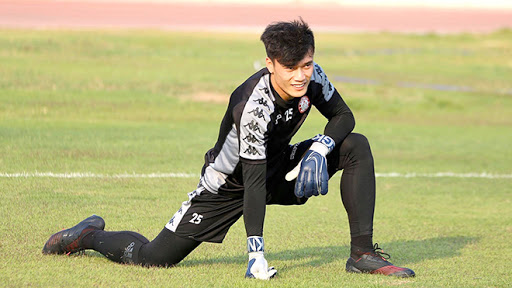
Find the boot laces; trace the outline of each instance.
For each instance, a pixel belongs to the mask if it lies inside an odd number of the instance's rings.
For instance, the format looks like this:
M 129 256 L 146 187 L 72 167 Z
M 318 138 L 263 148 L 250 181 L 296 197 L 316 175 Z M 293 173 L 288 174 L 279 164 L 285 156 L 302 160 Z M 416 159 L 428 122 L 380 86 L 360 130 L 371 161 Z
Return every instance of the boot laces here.
M 383 249 L 378 246 L 378 243 L 375 243 L 373 249 L 373 253 L 380 257 L 386 261 L 391 258 L 390 254 L 384 252 Z

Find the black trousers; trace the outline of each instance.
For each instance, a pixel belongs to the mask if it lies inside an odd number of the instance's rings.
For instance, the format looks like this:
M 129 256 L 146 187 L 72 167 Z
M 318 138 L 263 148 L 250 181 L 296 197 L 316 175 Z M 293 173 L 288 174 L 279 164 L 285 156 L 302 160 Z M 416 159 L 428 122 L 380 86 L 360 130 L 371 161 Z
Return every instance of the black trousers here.
M 178 263 L 198 246 L 202 241 L 215 242 L 221 242 L 230 227 L 242 216 L 243 204 L 242 194 L 225 195 L 203 191 L 186 201 L 175 216 L 180 212 L 179 223 L 174 223 L 172 229 L 164 228 L 154 240 L 150 241 L 138 233 L 127 231 L 114 232 L 98 231 L 90 235 L 90 247 L 116 262 L 137 264 L 151 266 L 171 266 Z M 340 183 L 341 198 L 349 219 L 351 238 L 373 234 L 373 221 L 375 202 L 375 178 L 373 158 L 368 141 L 364 135 L 352 133 L 327 156 L 329 176 L 332 177 L 337 171 L 344 170 Z M 283 163 L 284 167 L 277 167 L 268 180 L 271 188 L 267 203 L 283 205 L 302 205 L 308 200 L 304 198 L 297 198 L 294 194 L 294 182 L 287 182 L 283 176 L 296 165 L 313 141 L 309 140 L 291 146 L 286 156 L 289 160 Z

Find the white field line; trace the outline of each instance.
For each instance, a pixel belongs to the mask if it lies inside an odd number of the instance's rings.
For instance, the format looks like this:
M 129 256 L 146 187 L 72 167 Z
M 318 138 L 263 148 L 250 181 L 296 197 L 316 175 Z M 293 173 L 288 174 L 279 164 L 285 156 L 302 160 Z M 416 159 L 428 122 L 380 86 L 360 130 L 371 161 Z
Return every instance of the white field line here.
M 144 174 L 134 173 L 110 174 L 100 174 L 89 172 L 68 172 L 64 173 L 44 172 L 32 172 L 10 173 L 4 173 L 0 172 L 0 178 L 105 178 L 109 179 L 124 178 L 199 178 L 200 174 L 184 173 L 148 173 Z M 469 173 L 442 172 L 432 173 L 414 173 L 416 172 L 402 173 L 393 172 L 389 173 L 376 173 L 376 177 L 381 178 L 475 178 L 498 179 L 512 179 L 512 174 L 496 174 L 484 172 L 478 173 L 477 172 Z
M 42 172 L 23 172 L 19 173 L 0 173 L 0 178 L 198 178 L 201 176 L 198 174 L 180 173 L 151 173 L 145 174 L 133 173 L 111 174 L 98 174 L 90 172 L 68 172 L 64 173 Z
M 484 172 L 478 173 L 474 172 L 468 173 L 441 172 L 433 173 L 416 173 L 412 172 L 408 173 L 398 173 L 392 172 L 390 173 L 376 173 L 376 177 L 389 178 L 422 178 L 420 177 L 429 178 L 485 178 L 489 179 L 506 178 L 512 179 L 512 174 L 496 174 Z

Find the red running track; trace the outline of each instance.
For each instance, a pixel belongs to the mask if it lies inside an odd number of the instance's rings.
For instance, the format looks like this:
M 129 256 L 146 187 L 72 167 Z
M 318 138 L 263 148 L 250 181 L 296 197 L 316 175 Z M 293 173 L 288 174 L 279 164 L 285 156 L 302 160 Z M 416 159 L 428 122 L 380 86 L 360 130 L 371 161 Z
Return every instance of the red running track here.
M 309 23 L 314 31 L 368 32 L 377 32 L 384 31 L 404 33 L 459 33 L 463 32 L 478 33 L 487 33 L 503 28 L 512 28 L 512 10 L 434 8 L 416 7 L 364 7 L 332 5 L 257 5 L 209 4 L 108 2 L 29 0 L 0 0 L 0 28 L 73 29 L 108 28 L 127 28 L 187 30 L 261 31 L 269 22 L 296 19 L 300 16 Z

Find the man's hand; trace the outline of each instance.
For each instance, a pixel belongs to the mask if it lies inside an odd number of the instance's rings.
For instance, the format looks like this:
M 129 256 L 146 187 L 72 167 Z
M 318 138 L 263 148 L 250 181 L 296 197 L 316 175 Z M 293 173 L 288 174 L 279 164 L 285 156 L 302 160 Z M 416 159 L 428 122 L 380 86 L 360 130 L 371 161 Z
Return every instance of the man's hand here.
M 274 267 L 268 267 L 268 263 L 264 257 L 264 251 L 263 238 L 258 236 L 252 236 L 247 238 L 249 257 L 248 267 L 245 276 L 247 278 L 251 278 L 263 280 L 268 280 L 272 278 L 276 275 L 277 271 Z
M 285 176 L 286 181 L 291 181 L 297 178 L 295 185 L 295 195 L 300 198 L 304 197 L 308 198 L 312 196 L 325 195 L 328 191 L 328 183 L 329 177 L 327 169 L 327 161 L 325 157 L 335 146 L 334 140 L 328 136 L 322 135 L 319 134 L 313 138 L 314 142 L 296 167 Z
M 274 267 L 268 267 L 268 263 L 264 257 L 264 252 L 253 252 L 249 254 L 249 261 L 247 270 L 245 276 L 247 278 L 251 278 L 263 280 L 268 280 L 272 278 L 276 275 L 277 271 Z

